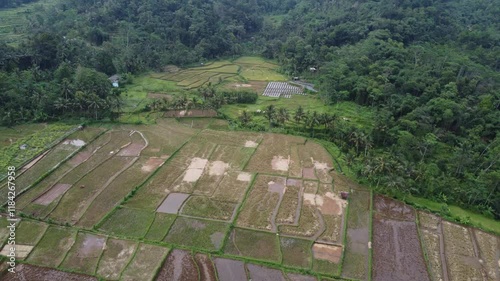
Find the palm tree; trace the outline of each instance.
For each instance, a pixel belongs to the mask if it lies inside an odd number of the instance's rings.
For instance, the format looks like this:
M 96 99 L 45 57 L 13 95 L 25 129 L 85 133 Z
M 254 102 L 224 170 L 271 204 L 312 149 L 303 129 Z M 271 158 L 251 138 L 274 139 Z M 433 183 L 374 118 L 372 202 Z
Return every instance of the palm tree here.
M 265 115 L 269 122 L 270 129 L 272 126 L 272 121 L 275 117 L 276 113 L 275 106 L 271 104 L 272 105 L 267 106 L 265 110 Z
M 314 112 L 310 115 L 309 114 L 306 116 L 305 123 L 307 127 L 311 130 L 311 136 L 314 137 L 314 128 L 319 122 L 319 120 L 318 115 L 316 111 L 312 111 Z
M 305 118 L 305 114 L 303 109 L 302 106 L 299 106 L 296 111 L 294 117 L 295 122 L 296 120 L 297 125 Z
M 246 126 L 250 121 L 251 123 L 252 117 L 246 110 L 243 110 L 243 111 L 239 118 L 243 126 Z
M 286 108 L 279 108 L 277 114 L 276 118 L 279 124 L 284 125 L 286 121 L 288 121 L 290 118 L 290 116 Z

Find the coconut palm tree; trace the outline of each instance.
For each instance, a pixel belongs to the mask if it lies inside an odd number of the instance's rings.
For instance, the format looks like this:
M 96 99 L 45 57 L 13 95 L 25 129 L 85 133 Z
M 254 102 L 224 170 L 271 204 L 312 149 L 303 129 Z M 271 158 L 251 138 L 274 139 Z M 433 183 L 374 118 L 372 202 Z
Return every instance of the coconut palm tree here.
M 286 108 L 279 108 L 276 115 L 276 118 L 279 124 L 284 125 L 286 121 L 287 121 L 291 118 L 290 117 L 289 113 Z
M 245 110 L 244 109 L 242 113 L 239 117 L 240 120 L 243 126 L 246 126 L 250 121 L 251 123 L 252 117 L 246 110 Z
M 303 119 L 304 121 L 305 115 L 304 111 L 302 107 L 303 106 L 299 106 L 295 112 L 294 117 L 294 119 L 297 124 L 298 125 Z
M 272 126 L 272 121 L 275 117 L 276 115 L 276 111 L 275 106 L 271 104 L 272 105 L 267 106 L 265 110 L 265 116 L 267 120 L 268 118 L 269 124 L 270 129 Z

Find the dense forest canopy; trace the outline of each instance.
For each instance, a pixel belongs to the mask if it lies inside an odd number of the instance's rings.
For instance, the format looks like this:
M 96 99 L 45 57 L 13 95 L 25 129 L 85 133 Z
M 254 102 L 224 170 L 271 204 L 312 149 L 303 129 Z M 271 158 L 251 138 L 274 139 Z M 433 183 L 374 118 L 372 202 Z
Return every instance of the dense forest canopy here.
M 381 0 L 376 1 L 328 0 L 256 0 L 250 1 L 204 0 L 95 0 L 89 1 L 61 0 L 54 7 L 29 16 L 26 30 L 30 38 L 16 47 L 0 43 L 0 119 L 7 125 L 30 120 L 44 121 L 66 116 L 84 116 L 90 118 L 112 117 L 113 109 L 120 109 L 119 91 L 112 91 L 105 77 L 117 73 L 139 73 L 149 70 L 159 70 L 167 64 L 184 65 L 209 59 L 253 53 L 278 60 L 284 73 L 290 75 L 306 75 L 313 66 L 319 70 L 311 79 L 316 80 L 322 99 L 327 103 L 350 101 L 377 111 L 374 127 L 361 129 L 346 123 L 323 135 L 343 148 L 359 175 L 376 186 L 399 192 L 416 194 L 442 202 L 458 204 L 500 218 L 500 138 L 498 134 L 500 126 L 500 20 L 500 0 Z M 23 1 L 0 1 L 0 7 L 16 5 Z

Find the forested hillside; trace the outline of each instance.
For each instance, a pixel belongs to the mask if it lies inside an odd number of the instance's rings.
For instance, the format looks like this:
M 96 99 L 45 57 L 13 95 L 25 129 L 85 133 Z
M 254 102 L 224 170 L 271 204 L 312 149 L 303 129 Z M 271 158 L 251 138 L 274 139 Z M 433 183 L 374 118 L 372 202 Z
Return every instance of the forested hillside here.
M 500 1 L 474 0 L 381 0 L 377 1 L 275 0 L 232 1 L 226 0 L 201 1 L 155 0 L 101 0 L 89 1 L 61 0 L 55 7 L 29 16 L 25 30 L 30 39 L 16 47 L 0 44 L 0 116 L 4 125 L 31 120 L 44 121 L 66 116 L 107 117 L 119 106 L 119 91 L 112 91 L 105 77 L 117 73 L 139 73 L 149 70 L 159 70 L 168 64 L 184 65 L 204 60 L 252 53 L 275 59 L 281 63 L 283 73 L 292 76 L 305 76 L 316 82 L 324 103 L 351 101 L 377 111 L 373 128 L 361 128 L 340 120 L 335 130 L 326 130 L 317 136 L 337 143 L 347 155 L 350 164 L 360 178 L 389 193 L 405 194 L 409 193 L 445 203 L 457 204 L 500 219 L 500 137 L 500 72 Z M 309 67 L 318 68 L 317 74 L 309 73 Z

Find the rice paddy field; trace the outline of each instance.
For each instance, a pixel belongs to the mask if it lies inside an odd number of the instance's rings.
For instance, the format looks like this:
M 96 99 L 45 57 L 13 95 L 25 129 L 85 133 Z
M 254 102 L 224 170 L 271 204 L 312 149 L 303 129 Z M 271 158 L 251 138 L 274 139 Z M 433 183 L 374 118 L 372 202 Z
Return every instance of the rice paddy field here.
M 500 250 L 499 237 L 482 231 L 447 222 L 429 213 L 418 211 L 397 201 L 376 195 L 336 171 L 333 156 L 321 145 L 313 140 L 300 137 L 265 133 L 228 131 L 226 123 L 216 119 L 185 119 L 159 118 L 154 125 L 124 125 L 88 126 L 64 138 L 32 165 L 28 166 L 18 180 L 26 186 L 16 201 L 20 216 L 17 226 L 18 259 L 22 260 L 17 277 L 4 273 L 1 280 L 41 280 L 40 276 L 51 276 L 52 280 L 150 280 L 353 280 L 498 280 Z M 2 215 L 0 223 L 1 256 L 8 253 L 8 233 L 6 216 Z M 234 70 L 226 65 L 213 65 L 213 69 L 225 67 L 228 72 Z M 348 198 L 343 197 L 340 192 L 348 192 Z

